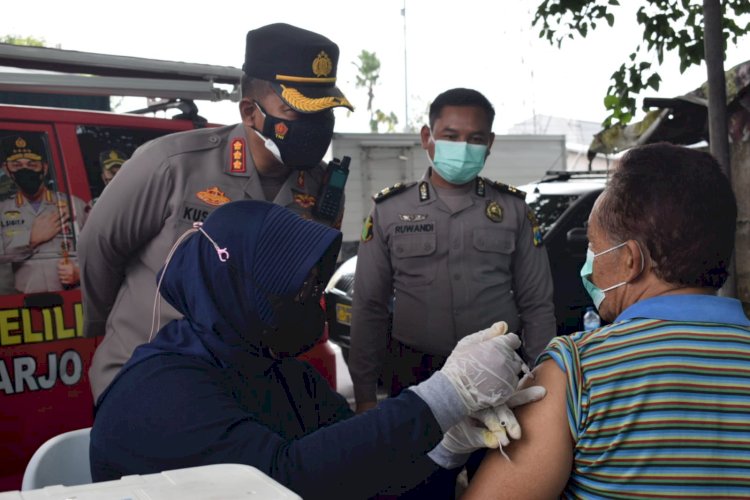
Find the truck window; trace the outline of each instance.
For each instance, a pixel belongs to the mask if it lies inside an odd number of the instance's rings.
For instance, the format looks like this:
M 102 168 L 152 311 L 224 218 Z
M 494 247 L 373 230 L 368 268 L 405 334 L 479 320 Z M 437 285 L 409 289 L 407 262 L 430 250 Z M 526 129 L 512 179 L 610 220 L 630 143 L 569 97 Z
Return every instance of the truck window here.
M 89 208 L 94 205 L 104 188 L 116 174 L 123 162 L 128 159 L 137 148 L 144 143 L 165 134 L 165 131 L 148 131 L 114 127 L 82 126 L 75 128 L 85 166 L 91 192 L 91 200 Z

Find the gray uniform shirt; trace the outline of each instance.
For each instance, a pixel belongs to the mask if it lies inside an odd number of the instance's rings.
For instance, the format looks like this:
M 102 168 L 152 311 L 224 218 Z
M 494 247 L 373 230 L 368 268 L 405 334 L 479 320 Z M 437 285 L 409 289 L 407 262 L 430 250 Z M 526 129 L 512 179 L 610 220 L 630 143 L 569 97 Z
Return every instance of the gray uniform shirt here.
M 454 211 L 441 200 L 431 183 L 428 169 L 421 181 L 395 190 L 400 192 L 377 195 L 359 246 L 354 288 L 349 365 L 358 401 L 375 401 L 377 379 L 385 356 L 387 323 L 391 297 L 395 296 L 393 307 L 393 337 L 402 343 L 429 354 L 448 355 L 460 339 L 501 320 L 507 322 L 510 330 L 521 334 L 525 358 L 534 359 L 556 333 L 552 281 L 546 250 L 541 246 L 540 237 L 521 192 L 479 177 L 461 204 L 453 202 Z
M 45 190 L 38 205 L 32 203 L 20 193 L 0 203 L 0 226 L 2 233 L 3 254 L 0 262 L 12 262 L 13 280 L 13 287 L 17 293 L 30 293 L 59 291 L 64 289 L 58 274 L 58 263 L 67 247 L 68 258 L 75 261 L 74 235 L 79 232 L 86 216 L 85 203 L 77 197 L 67 195 L 50 190 Z M 67 210 L 75 222 L 67 222 L 54 237 L 33 249 L 30 244 L 31 229 L 35 219 L 44 212 Z M 73 202 L 73 210 L 68 209 L 69 199 Z M 7 289 L 5 282 L 2 289 Z
M 156 291 L 156 276 L 176 240 L 197 221 L 202 221 L 218 206 L 226 202 L 247 199 L 265 200 L 258 174 L 252 161 L 244 128 L 239 125 L 197 130 L 172 134 L 143 144 L 123 166 L 91 210 L 79 244 L 84 314 L 84 335 L 88 337 L 105 335 L 93 358 L 89 374 L 95 401 L 139 345 L 148 341 Z M 305 172 L 292 171 L 273 202 L 294 211 L 305 218 L 313 218 L 312 211 L 325 171 L 322 165 Z M 162 300 L 160 317 L 154 330 L 181 315 Z

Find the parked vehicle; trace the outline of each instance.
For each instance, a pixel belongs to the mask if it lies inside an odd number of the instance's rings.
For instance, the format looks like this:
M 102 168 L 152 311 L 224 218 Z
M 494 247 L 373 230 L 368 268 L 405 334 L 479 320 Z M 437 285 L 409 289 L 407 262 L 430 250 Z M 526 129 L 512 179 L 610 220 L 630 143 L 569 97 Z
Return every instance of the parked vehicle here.
M 584 173 L 562 172 L 550 174 L 538 182 L 518 187 L 527 193 L 526 201 L 535 212 L 543 233 L 543 241 L 548 253 L 554 286 L 554 300 L 558 335 L 569 334 L 583 329 L 583 316 L 589 306 L 594 305 L 583 287 L 580 276 L 580 270 L 585 260 L 588 241 L 586 234 L 587 221 L 594 203 L 605 187 L 607 177 L 605 173 Z
M 557 319 L 557 334 L 562 335 L 581 330 L 583 326 L 583 315 L 592 302 L 581 283 L 580 270 L 585 260 L 587 245 L 586 226 L 589 214 L 596 199 L 606 186 L 606 172 L 551 172 L 539 181 L 517 187 L 527 193 L 526 200 L 535 213 L 543 234 L 543 241 L 548 253 L 553 277 L 555 311 Z M 350 343 L 351 307 L 355 281 L 356 256 L 344 261 L 330 281 L 325 292 L 330 329 L 330 339 L 341 347 L 344 358 L 348 359 Z

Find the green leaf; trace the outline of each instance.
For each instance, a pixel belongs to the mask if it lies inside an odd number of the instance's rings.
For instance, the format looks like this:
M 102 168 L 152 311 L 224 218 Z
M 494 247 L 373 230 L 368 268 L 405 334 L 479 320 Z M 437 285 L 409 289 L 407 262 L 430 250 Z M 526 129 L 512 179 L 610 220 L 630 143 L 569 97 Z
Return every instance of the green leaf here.
M 619 97 L 615 95 L 607 95 L 604 99 L 604 104 L 607 109 L 613 109 L 617 107 L 620 101 Z
M 661 79 L 660 75 L 659 75 L 655 73 L 649 77 L 647 81 L 646 86 L 658 91 L 660 85 Z

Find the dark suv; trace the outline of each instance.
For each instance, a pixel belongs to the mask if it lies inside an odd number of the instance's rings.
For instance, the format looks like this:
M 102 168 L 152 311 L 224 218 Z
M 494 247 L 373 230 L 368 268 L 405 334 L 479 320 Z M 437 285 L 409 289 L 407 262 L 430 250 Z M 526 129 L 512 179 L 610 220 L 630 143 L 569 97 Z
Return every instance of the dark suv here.
M 584 263 L 588 244 L 586 233 L 586 227 L 589 215 L 596 199 L 603 190 L 606 183 L 606 172 L 579 173 L 569 172 L 550 173 L 538 182 L 518 187 L 527 192 L 526 201 L 535 212 L 543 233 L 543 240 L 548 253 L 554 286 L 554 300 L 558 335 L 568 334 L 583 329 L 582 318 L 587 307 L 594 305 L 583 287 L 580 276 L 580 270 Z
M 587 308 L 593 305 L 581 283 L 580 270 L 585 260 L 587 245 L 586 224 L 595 200 L 604 189 L 607 178 L 606 172 L 551 172 L 539 181 L 518 187 L 527 193 L 526 201 L 535 212 L 543 234 L 543 240 L 549 256 L 554 285 L 554 300 L 558 335 L 568 334 L 582 329 L 582 317 Z M 351 306 L 355 280 L 356 256 L 345 261 L 334 274 L 326 289 L 326 299 L 330 339 L 341 347 L 345 359 L 347 359 L 350 342 Z

